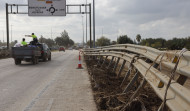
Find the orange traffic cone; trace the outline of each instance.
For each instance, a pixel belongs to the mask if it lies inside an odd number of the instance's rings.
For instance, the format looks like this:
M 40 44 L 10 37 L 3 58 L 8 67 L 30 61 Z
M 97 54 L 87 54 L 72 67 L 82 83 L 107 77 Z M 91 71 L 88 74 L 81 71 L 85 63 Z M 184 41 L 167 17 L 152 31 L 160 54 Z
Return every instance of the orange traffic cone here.
M 79 60 L 78 65 L 78 69 L 82 69 L 82 66 L 80 53 L 79 51 Z

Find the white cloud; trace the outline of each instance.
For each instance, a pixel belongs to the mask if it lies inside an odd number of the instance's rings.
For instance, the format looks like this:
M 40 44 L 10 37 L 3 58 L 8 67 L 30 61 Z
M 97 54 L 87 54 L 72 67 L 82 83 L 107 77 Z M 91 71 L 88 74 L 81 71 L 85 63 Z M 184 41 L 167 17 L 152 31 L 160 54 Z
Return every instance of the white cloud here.
M 141 34 L 143 38 L 152 37 L 154 38 L 161 37 L 168 39 L 175 37 L 185 37 L 190 35 L 190 22 L 189 24 L 190 15 L 188 11 L 190 10 L 190 1 L 186 0 L 95 0 L 96 4 L 96 37 L 100 37 L 102 34 L 102 30 L 103 28 L 104 35 L 112 40 L 116 40 L 118 35 L 122 35 L 126 34 L 133 39 L 134 39 L 137 34 Z M 68 15 L 65 17 L 29 17 L 26 15 L 10 15 L 10 25 L 13 24 L 13 38 L 19 40 L 26 34 L 31 34 L 29 33 L 35 32 L 38 36 L 43 35 L 48 38 L 51 37 L 51 27 L 53 30 L 53 37 L 59 36 L 63 30 L 67 30 L 71 38 L 76 42 L 82 42 L 82 19 L 81 15 Z M 1 0 L 0 5 L 0 36 L 1 38 L 3 29 L 5 33 L 5 2 L 13 3 L 13 0 Z M 67 0 L 67 4 L 81 4 L 86 2 L 86 0 Z M 14 0 L 14 3 L 19 3 L 26 4 L 28 0 Z M 88 0 L 88 2 L 92 2 L 92 0 Z M 89 31 L 88 33 L 88 39 L 89 37 Z

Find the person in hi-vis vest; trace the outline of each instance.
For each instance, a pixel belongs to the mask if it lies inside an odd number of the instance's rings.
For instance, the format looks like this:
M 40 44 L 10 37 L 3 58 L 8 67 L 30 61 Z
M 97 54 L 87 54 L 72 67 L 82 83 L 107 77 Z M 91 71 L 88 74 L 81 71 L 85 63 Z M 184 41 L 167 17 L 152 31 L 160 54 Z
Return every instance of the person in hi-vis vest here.
M 33 33 L 31 34 L 33 35 L 31 35 L 33 39 L 33 43 L 36 45 L 38 42 L 37 36 Z
M 27 46 L 27 42 L 25 42 L 25 38 L 24 37 L 21 43 L 23 46 Z

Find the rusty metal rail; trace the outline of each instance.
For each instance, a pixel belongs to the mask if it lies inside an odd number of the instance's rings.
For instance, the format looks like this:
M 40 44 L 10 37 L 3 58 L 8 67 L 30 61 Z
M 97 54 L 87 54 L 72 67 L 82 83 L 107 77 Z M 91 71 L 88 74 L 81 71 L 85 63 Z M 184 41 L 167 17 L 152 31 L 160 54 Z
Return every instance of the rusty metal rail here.
M 143 78 L 143 80 L 139 86 L 136 91 L 130 99 L 131 100 L 137 96 L 138 96 L 138 91 L 148 82 L 158 96 L 163 100 L 164 100 L 165 93 L 166 91 L 166 87 L 170 78 L 169 78 L 168 74 L 163 73 L 161 70 L 162 67 L 166 67 L 170 69 L 171 70 L 173 69 L 176 63 L 176 59 L 177 59 L 180 53 L 179 51 L 161 51 L 151 48 L 143 46 L 127 44 L 122 44 L 124 45 L 116 45 L 110 46 L 94 49 L 85 49 L 84 52 L 84 56 L 97 56 L 102 58 L 98 60 L 103 60 L 103 57 L 108 57 L 117 58 L 117 62 L 115 64 L 113 71 L 115 71 L 115 67 L 117 67 L 118 63 L 122 58 L 124 61 L 120 68 L 120 70 L 118 76 L 120 76 L 120 74 L 126 62 L 130 63 L 133 67 L 129 66 L 128 72 L 127 72 L 121 85 L 122 86 L 124 85 L 123 84 L 129 76 L 132 69 L 133 68 L 137 69 L 137 71 L 133 78 L 130 82 L 125 88 L 123 92 L 128 92 L 138 78 L 140 73 Z M 188 51 L 183 54 L 183 55 L 180 60 L 180 62 L 178 66 L 177 71 L 180 75 L 178 79 L 176 80 L 177 81 L 173 80 L 169 87 L 167 96 L 166 101 L 167 106 L 173 111 L 186 111 L 190 110 L 190 90 L 186 88 L 183 86 L 186 81 L 190 76 L 190 64 L 189 66 L 190 58 L 190 52 Z M 110 63 L 113 62 L 111 59 Z

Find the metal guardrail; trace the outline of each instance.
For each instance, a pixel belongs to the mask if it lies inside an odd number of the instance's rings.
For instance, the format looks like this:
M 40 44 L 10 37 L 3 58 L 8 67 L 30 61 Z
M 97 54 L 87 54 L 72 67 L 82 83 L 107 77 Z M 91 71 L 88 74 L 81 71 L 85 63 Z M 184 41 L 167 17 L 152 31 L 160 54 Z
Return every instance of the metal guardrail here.
M 158 56 L 160 56 L 159 57 L 156 62 L 156 63 L 161 64 L 166 67 L 172 70 L 175 65 L 175 61 L 173 62 L 174 59 L 179 56 L 179 51 L 160 51 L 156 49 L 144 46 L 135 45 L 129 44 L 122 44 L 120 45 L 116 45 L 108 46 L 100 48 L 94 49 L 85 50 L 88 51 L 128 51 L 133 53 L 142 55 L 148 58 L 153 61 L 155 61 Z M 184 53 L 180 60 L 180 62 L 178 66 L 177 72 L 185 76 L 190 77 L 190 51 Z
M 125 64 L 125 62 L 129 62 L 134 67 L 138 70 L 133 78 L 130 82 L 125 88 L 126 89 L 122 92 L 128 92 L 134 83 L 138 78 L 139 74 L 141 74 L 141 75 L 144 79 L 139 86 L 136 91 L 131 98 L 132 99 L 138 95 L 140 89 L 148 82 L 150 85 L 161 99 L 164 100 L 165 93 L 166 91 L 166 87 L 170 78 L 167 74 L 163 73 L 161 70 L 162 67 L 165 67 L 171 70 L 175 67 L 176 63 L 177 60 L 181 52 L 177 51 L 160 51 L 150 47 L 128 44 L 124 44 L 120 45 L 115 45 L 103 47 L 95 49 L 85 49 L 84 51 L 84 55 L 87 56 L 100 56 L 100 62 L 105 55 L 105 61 L 109 55 L 112 58 L 109 65 L 112 63 L 114 58 L 117 58 L 117 62 L 116 62 L 113 70 L 114 72 L 120 60 L 121 59 L 125 60 L 124 61 L 120 68 L 118 76 L 120 76 L 122 69 L 123 71 L 123 67 Z M 183 86 L 186 81 L 190 76 L 190 52 L 188 51 L 181 56 L 176 72 L 180 75 L 176 82 L 173 79 L 168 90 L 168 93 L 166 97 L 166 103 L 169 108 L 173 111 L 188 111 L 190 108 L 190 90 L 186 88 Z M 131 73 L 132 67 L 130 66 L 127 72 L 121 85 L 122 86 Z M 160 109 L 162 106 L 161 104 Z

